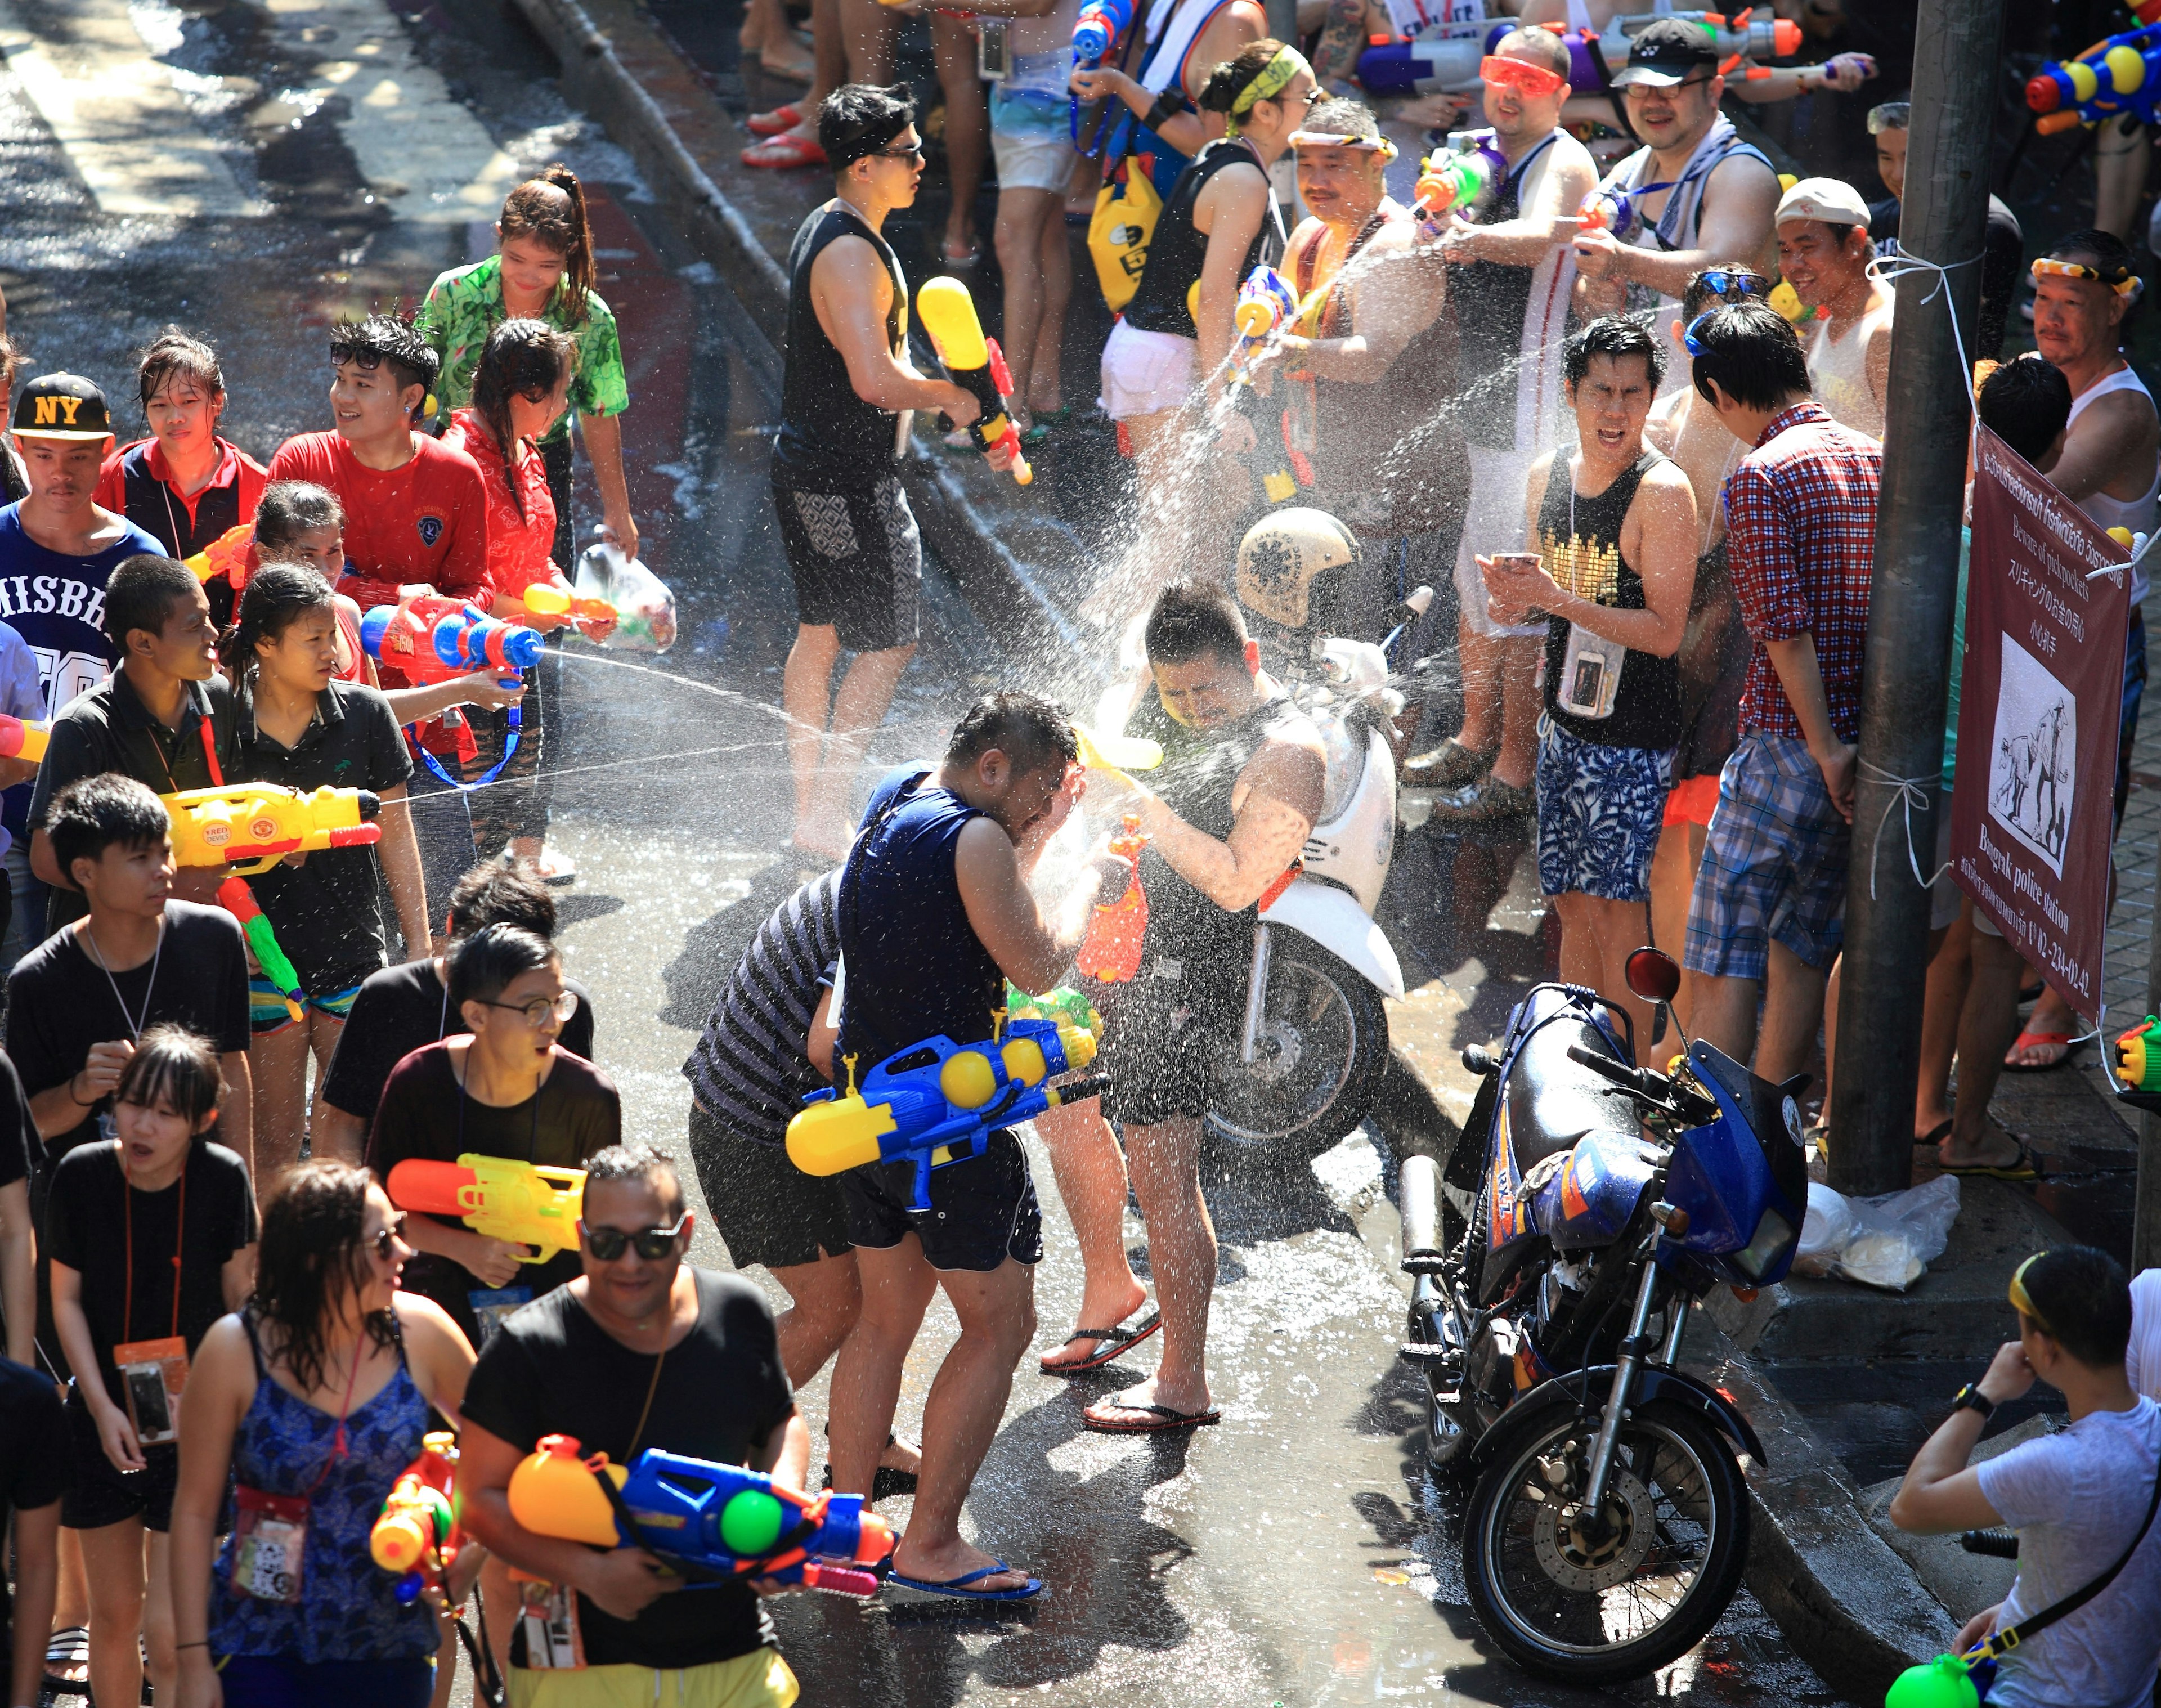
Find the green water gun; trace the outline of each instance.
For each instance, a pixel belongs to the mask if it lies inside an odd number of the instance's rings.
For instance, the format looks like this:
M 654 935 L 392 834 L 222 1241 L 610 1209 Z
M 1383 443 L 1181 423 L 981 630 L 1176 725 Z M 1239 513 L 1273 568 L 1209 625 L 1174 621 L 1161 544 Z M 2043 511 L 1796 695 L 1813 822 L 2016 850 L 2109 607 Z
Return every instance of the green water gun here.
M 302 999 L 304 993 L 295 970 L 279 944 L 273 927 L 244 878 L 236 876 L 227 877 L 216 892 L 217 900 L 240 923 L 246 941 L 264 974 L 284 998 L 292 1021 L 303 1019 Z
M 1100 1040 L 1103 1028 L 1102 1018 L 1084 994 L 1064 985 L 1041 997 L 1029 995 L 1009 982 L 1007 987 L 1007 1013 L 1013 1019 L 1052 1019 L 1084 1029 Z

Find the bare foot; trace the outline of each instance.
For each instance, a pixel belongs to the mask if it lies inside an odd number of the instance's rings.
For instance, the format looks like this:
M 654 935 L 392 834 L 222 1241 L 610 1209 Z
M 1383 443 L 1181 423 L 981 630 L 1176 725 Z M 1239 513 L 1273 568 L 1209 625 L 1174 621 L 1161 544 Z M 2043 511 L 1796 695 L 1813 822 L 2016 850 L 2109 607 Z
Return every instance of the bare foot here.
M 1204 1379 L 1190 1378 L 1179 1383 L 1167 1382 L 1161 1375 L 1098 1401 L 1086 1409 L 1089 1415 L 1107 1418 L 1120 1413 L 1131 1414 L 1130 1421 L 1144 1423 L 1165 1421 L 1143 1409 L 1158 1405 L 1186 1416 L 1201 1415 L 1211 1410 L 1210 1392 Z
M 1962 1144 L 1955 1133 L 1945 1138 L 1938 1148 L 1939 1162 L 1946 1168 L 2009 1168 L 2018 1163 L 2023 1153 L 2018 1140 L 1992 1121 L 1986 1121 L 1981 1133 Z
M 815 62 L 812 55 L 791 36 L 763 48 L 759 54 L 760 68 L 767 75 L 789 81 L 809 83 L 814 79 Z
M 2073 1047 L 2068 1041 L 2086 1029 L 2081 1020 L 2052 988 L 2044 991 L 2022 1029 L 2022 1035 L 2038 1040 L 2022 1046 L 2015 1043 L 2004 1057 L 2006 1066 L 2031 1070 L 2050 1068 L 2063 1061 Z
M 912 1534 L 903 1534 L 893 1557 L 893 1570 L 898 1575 L 927 1583 L 947 1583 L 996 1564 L 996 1558 L 957 1538 L 940 1547 L 918 1546 Z M 971 1591 L 992 1591 L 1025 1588 L 1029 1575 L 1011 1569 L 979 1579 L 966 1586 Z
M 1130 1292 L 1124 1289 L 1111 1294 L 1108 1301 L 1100 1304 L 1092 1289 L 1086 1293 L 1077 1318 L 1078 1325 L 1093 1327 L 1127 1326 L 1127 1320 L 1147 1304 L 1146 1290 L 1127 1273 Z M 1070 1337 L 1062 1346 L 1042 1355 L 1040 1367 L 1053 1370 L 1086 1362 L 1095 1356 L 1103 1341 L 1092 1337 L 1079 1336 Z

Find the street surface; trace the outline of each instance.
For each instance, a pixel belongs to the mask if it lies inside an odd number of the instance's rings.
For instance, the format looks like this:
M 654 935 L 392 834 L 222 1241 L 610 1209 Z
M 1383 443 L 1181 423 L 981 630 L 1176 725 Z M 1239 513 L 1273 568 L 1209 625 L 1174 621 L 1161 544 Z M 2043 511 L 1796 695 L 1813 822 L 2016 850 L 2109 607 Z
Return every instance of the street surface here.
M 564 900 L 569 967 L 596 994 L 598 1056 L 622 1088 L 628 1131 L 681 1155 L 688 1091 L 678 1069 L 742 945 L 799 877 L 777 854 L 790 820 L 778 689 L 794 612 L 764 481 L 779 365 L 726 290 L 662 231 L 628 159 L 560 99 L 538 44 L 491 4 L 394 13 L 378 0 L 0 1 L 0 284 L 31 368 L 88 373 L 133 419 L 132 351 L 174 320 L 216 344 L 232 388 L 226 433 L 265 461 L 284 435 L 326 425 L 328 323 L 374 305 L 411 307 L 437 269 L 482 256 L 503 189 L 549 159 L 565 159 L 592 185 L 603 292 L 620 315 L 634 403 L 626 441 L 646 556 L 678 591 L 682 640 L 664 659 L 573 649 L 558 741 L 558 838 L 583 874 Z M 1081 1431 L 1080 1404 L 1145 1372 L 1143 1360 L 1072 1384 L 1023 1370 L 971 1508 L 976 1538 L 1049 1582 L 1039 1604 L 1009 1612 L 888 1597 L 867 1609 L 813 1595 L 775 1606 L 784 1645 L 811 1701 L 945 1705 L 1029 1695 L 1047 1703 L 1650 1702 L 1830 1705 L 1835 1701 L 1745 1593 L 1711 1639 L 1657 1679 L 1600 1696 L 1536 1685 L 1485 1652 L 1460 1585 L 1449 1496 L 1431 1492 L 1410 1445 L 1417 1398 L 1392 1357 L 1403 1315 L 1384 1159 L 1361 1133 L 1295 1181 L 1226 1182 L 1211 1190 L 1223 1249 L 1211 1357 L 1222 1424 L 1185 1439 L 1110 1439 Z M 1445 842 L 1407 836 L 1384 914 L 1416 987 L 1397 1036 L 1456 1115 L 1466 1107 L 1453 1049 L 1490 1034 L 1544 959 L 1537 895 L 1521 836 Z M 966 696 L 987 685 L 1072 686 L 1074 664 L 992 657 L 966 606 L 934 570 L 926 588 L 924 643 L 874 755 L 892 762 L 933 751 Z M 1038 1147 L 1049 1252 L 1039 1274 L 1039 1346 L 1054 1345 L 1078 1308 L 1080 1266 Z M 941 1303 L 911 1364 L 899 1427 L 907 1431 L 954 1326 Z M 720 1242 L 701 1228 L 693 1256 L 724 1266 Z M 822 1381 L 803 1396 L 815 1429 L 825 1415 Z

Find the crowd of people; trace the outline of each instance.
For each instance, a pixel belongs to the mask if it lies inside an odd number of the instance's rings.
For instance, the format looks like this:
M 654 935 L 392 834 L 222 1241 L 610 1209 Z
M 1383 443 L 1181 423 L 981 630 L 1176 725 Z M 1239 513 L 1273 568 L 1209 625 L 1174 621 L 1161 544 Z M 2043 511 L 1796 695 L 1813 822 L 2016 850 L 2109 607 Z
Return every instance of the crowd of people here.
M 522 1708 L 778 1708 L 796 1699 L 758 1582 L 692 1590 L 640 1548 L 601 1549 L 534 1533 L 508 1495 L 518 1463 L 548 1435 L 627 1465 L 646 1447 L 768 1471 L 793 1487 L 913 1498 L 887 1582 L 963 1602 L 1023 1601 L 1043 1580 L 963 1533 L 962 1512 L 1038 1338 L 1034 1268 L 1045 1249 L 1028 1153 L 1013 1131 L 918 1180 L 910 1160 L 814 1176 L 780 1140 L 802 1103 L 925 1039 L 992 1040 L 1014 1008 L 1076 979 L 1076 950 L 1139 883 L 1148 901 L 1140 977 L 1083 983 L 1109 1088 L 1038 1122 L 1086 1275 L 1078 1321 L 1034 1356 L 1046 1376 L 1100 1370 L 1155 1343 L 1155 1372 L 1082 1407 L 1086 1429 L 1150 1435 L 1217 1424 L 1207 1328 L 1219 1254 L 1200 1181 L 1201 1127 L 1224 1075 L 1235 1070 L 1252 924 L 1324 812 L 1326 750 L 1227 583 L 1250 523 L 1294 547 L 1317 511 L 1345 546 L 1313 620 L 1377 639 L 1405 592 L 1447 589 L 1424 653 L 1461 680 L 1460 724 L 1401 762 L 1442 826 L 1532 825 L 1565 976 L 1630 1004 L 1622 963 L 1657 940 L 1682 951 L 1679 1013 L 1695 1033 L 1773 1080 L 1810 1070 L 1835 996 L 1894 300 L 1875 265 L 1894 240 L 1909 113 L 1890 102 L 1872 116 L 1891 205 L 1827 178 L 1788 183 L 1720 111 L 1733 68 L 1700 26 L 1660 17 L 1629 36 L 1627 60 L 1594 98 L 1573 82 L 1570 37 L 1620 8 L 1531 0 L 1483 53 L 1476 88 L 1428 97 L 1409 122 L 1444 130 L 1477 113 L 1485 186 L 1456 207 L 1403 198 L 1392 134 L 1407 121 L 1359 99 L 1360 44 L 1415 34 L 1394 0 L 1330 0 L 1305 18 L 1313 53 L 1270 38 L 1252 0 L 1185 0 L 1073 76 L 1115 135 L 1112 200 L 1150 211 L 1099 367 L 1152 544 L 1144 574 L 1107 575 L 1092 615 L 1143 660 L 1130 733 L 1163 752 L 1143 780 L 1088 761 L 1084 734 L 1057 705 L 1016 688 L 988 693 L 954 725 L 944 752 L 878 778 L 858 811 L 858 771 L 914 653 L 922 550 L 897 461 L 927 414 L 965 434 L 982 409 L 911 357 L 911 287 L 883 229 L 915 199 L 925 146 L 870 0 L 817 0 L 814 98 L 770 117 L 768 164 L 825 164 L 834 197 L 804 222 L 790 255 L 783 419 L 771 487 L 799 620 L 784 685 L 799 883 L 745 949 L 686 1064 L 686 1147 L 713 1225 L 736 1268 L 770 1272 L 788 1304 L 687 1259 L 695 1220 L 673 1163 L 626 1130 L 587 993 L 566 977 L 553 889 L 572 874 L 547 841 L 551 660 L 521 683 L 380 657 L 366 612 L 435 596 L 547 632 L 573 539 L 570 415 L 618 551 L 638 549 L 621 448 L 629 398 L 575 178 L 560 169 L 518 186 L 497 226 L 499 254 L 442 276 L 411 323 L 379 314 L 333 327 L 331 427 L 254 459 L 218 434 L 225 383 L 216 351 L 174 328 L 143 351 L 138 376 L 147 438 L 117 445 L 107 399 L 65 371 L 23 380 L 0 345 L 11 429 L 0 514 L 0 709 L 51 721 L 42 761 L 8 761 L 7 1053 L 0 1057 L 0 1458 L 17 1549 L 8 1668 L 16 1704 L 49 1672 L 110 1703 L 441 1706 L 457 1666 L 456 1608 L 486 1616 L 469 1652 Z M 1914 1528 L 2018 1523 L 2044 1544 L 1997 1613 L 2013 1627 L 2090 1565 L 2085 1455 L 2123 1471 L 2161 1464 L 2156 1308 L 2098 1252 L 2037 1258 L 2013 1289 L 2021 1329 L 1911 1473 L 1894 1518 Z M 1063 209 L 1088 173 L 1065 130 L 1074 3 L 985 0 L 1006 72 L 986 102 L 971 24 L 933 19 L 955 181 L 945 259 L 965 268 L 976 245 L 968 173 L 988 143 L 1022 445 L 1069 408 L 1059 390 L 1070 284 Z M 2153 533 L 2161 495 L 2161 418 L 2121 351 L 2139 284 L 2122 242 L 2075 232 L 2033 263 L 2035 352 L 1997 363 L 2023 256 L 1992 237 L 1978 416 L 2092 518 Z M 1916 1139 L 1950 1171 L 2030 1178 L 2030 1159 L 1986 1119 L 2003 1070 L 2049 1066 L 2073 1049 L 2076 1023 L 2052 992 L 2023 1028 L 2021 964 L 1992 924 L 1940 879 Z M 275 929 L 298 997 L 245 932 L 223 868 L 180 865 L 165 796 L 227 784 L 367 789 L 381 837 L 253 874 L 245 893 Z M 583 1172 L 576 1247 L 541 1255 L 457 1218 L 400 1208 L 388 1187 L 398 1165 L 474 1156 Z M 459 1434 L 459 1501 L 472 1542 L 426 1596 L 401 1596 L 367 1534 L 439 1422 Z M 2072 1446 L 1964 1471 L 1965 1409 L 1985 1414 L 2039 1377 L 2061 1388 Z M 2138 1681 L 2064 1622 L 2004 1658 L 2036 1703 L 2112 1700 Z M 957 1320 L 912 1442 L 894 1427 L 903 1372 L 941 1292 Z M 1039 864 L 1082 814 L 1094 831 L 1125 821 L 1146 844 L 1130 864 L 1101 840 L 1055 887 Z M 1281 268 L 1294 303 L 1264 340 L 1232 318 L 1256 267 Z M 1773 101 L 1867 69 L 1849 60 L 1734 78 L 1732 92 Z M 833 1365 L 822 1477 L 794 1395 Z M 791 60 L 778 3 L 750 8 L 744 40 L 777 69 Z M 2123 764 L 2146 673 L 2134 589 Z M 1132 1196 L 1148 1226 L 1151 1291 L 1122 1240 Z M 1271 169 L 1287 157 L 1306 216 L 1286 221 Z

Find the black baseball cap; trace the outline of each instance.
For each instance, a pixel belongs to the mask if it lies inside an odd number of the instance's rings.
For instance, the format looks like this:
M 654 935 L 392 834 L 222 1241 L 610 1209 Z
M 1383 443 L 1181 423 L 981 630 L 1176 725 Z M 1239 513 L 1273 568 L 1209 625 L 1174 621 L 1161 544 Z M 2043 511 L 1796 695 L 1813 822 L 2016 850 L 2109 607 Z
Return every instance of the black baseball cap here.
M 1676 18 L 1664 18 L 1648 23 L 1632 39 L 1626 67 L 1612 78 L 1613 87 L 1622 88 L 1638 83 L 1672 87 L 1685 81 L 1700 67 L 1715 71 L 1720 61 L 1713 35 L 1705 26 Z
M 18 436 L 90 442 L 112 436 L 107 401 L 98 386 L 86 378 L 63 372 L 42 376 L 15 390 L 11 428 Z

